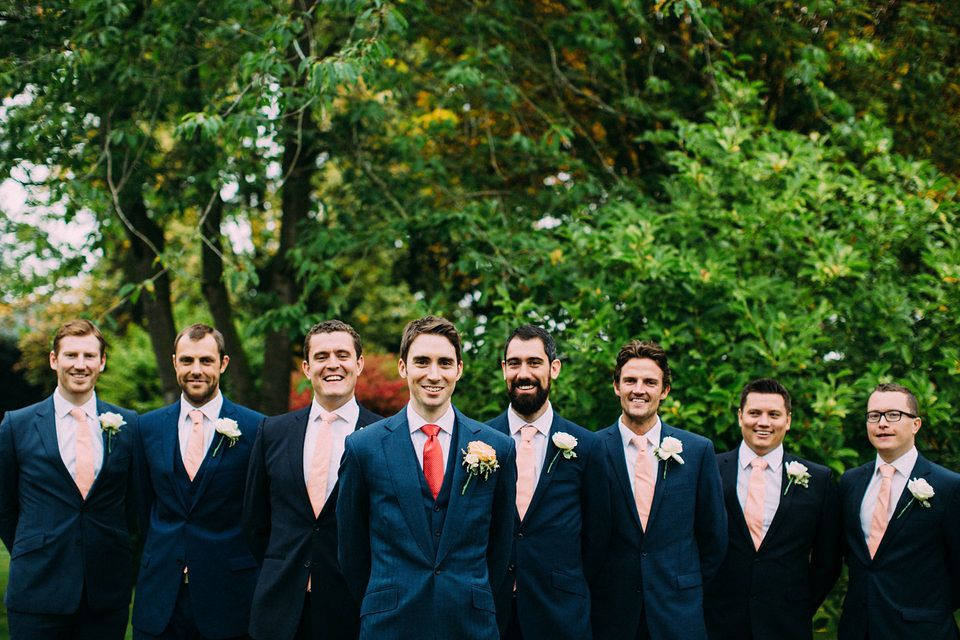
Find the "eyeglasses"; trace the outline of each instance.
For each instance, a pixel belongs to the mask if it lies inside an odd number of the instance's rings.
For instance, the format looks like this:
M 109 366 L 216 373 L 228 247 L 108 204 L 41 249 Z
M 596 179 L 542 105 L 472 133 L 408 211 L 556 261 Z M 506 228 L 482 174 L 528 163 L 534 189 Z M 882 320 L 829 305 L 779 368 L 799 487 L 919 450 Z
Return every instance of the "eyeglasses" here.
M 878 423 L 882 417 L 885 417 L 888 423 L 899 422 L 902 418 L 902 416 L 907 416 L 911 418 L 917 418 L 918 416 L 904 411 L 896 410 L 888 410 L 883 412 L 877 411 L 870 411 L 866 413 L 866 421 L 869 423 Z

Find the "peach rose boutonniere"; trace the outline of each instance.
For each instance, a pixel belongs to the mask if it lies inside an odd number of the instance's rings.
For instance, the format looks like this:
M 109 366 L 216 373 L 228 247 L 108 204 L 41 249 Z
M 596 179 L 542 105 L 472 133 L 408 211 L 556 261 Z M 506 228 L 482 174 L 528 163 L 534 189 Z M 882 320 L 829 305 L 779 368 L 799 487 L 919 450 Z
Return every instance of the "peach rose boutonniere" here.
M 578 443 L 577 438 L 565 432 L 557 432 L 552 437 L 552 441 L 558 450 L 554 456 L 547 470 L 547 474 L 551 473 L 552 468 L 558 457 L 562 454 L 565 459 L 577 458 L 577 454 L 574 450 Z
M 499 469 L 499 463 L 496 457 L 496 453 L 493 447 L 481 441 L 473 441 L 468 444 L 468 450 L 461 450 L 463 457 L 463 464 L 466 468 L 469 474 L 460 494 L 464 495 L 471 480 L 475 476 L 479 476 L 484 480 L 488 479 L 491 473 Z
M 683 452 L 683 446 L 681 441 L 671 436 L 662 439 L 660 446 L 654 449 L 654 453 L 657 459 L 664 462 L 663 478 L 666 478 L 667 465 L 671 459 L 682 465 L 685 462 L 679 454 Z
M 915 500 L 924 508 L 931 508 L 929 500 L 935 496 L 935 492 L 932 486 L 923 478 L 913 478 L 908 481 L 907 488 L 910 492 L 912 497 L 897 516 L 897 520 L 901 517 Z
M 233 447 L 236 443 L 242 434 L 236 421 L 229 418 L 221 418 L 216 421 L 215 426 L 216 433 L 220 434 L 220 438 L 214 451 L 211 457 L 215 457 L 225 439 L 228 441 L 228 447 Z
M 112 451 L 112 440 L 114 436 L 118 434 L 122 426 L 126 424 L 124 418 L 120 414 L 112 412 L 107 412 L 99 415 L 99 419 L 102 431 L 106 433 L 108 437 L 108 456 Z

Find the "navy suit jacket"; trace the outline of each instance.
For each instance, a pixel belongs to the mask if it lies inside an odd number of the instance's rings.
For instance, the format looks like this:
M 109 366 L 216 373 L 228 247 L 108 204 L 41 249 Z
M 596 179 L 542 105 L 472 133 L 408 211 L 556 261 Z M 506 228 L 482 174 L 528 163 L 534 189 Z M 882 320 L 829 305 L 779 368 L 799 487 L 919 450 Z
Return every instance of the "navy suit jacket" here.
M 507 577 L 497 595 L 497 611 L 501 629 L 508 623 L 514 584 L 519 625 L 525 640 L 587 640 L 591 639 L 589 582 L 595 578 L 602 562 L 609 537 L 609 492 L 602 470 L 604 462 L 597 435 L 554 414 L 541 472 L 532 500 L 522 521 L 514 509 L 514 539 Z M 563 431 L 577 438 L 576 457 L 566 460 L 552 441 L 552 435 Z M 508 415 L 504 413 L 487 424 L 509 435 Z M 553 469 L 547 472 L 554 460 Z
M 512 542 L 516 476 L 515 448 L 511 438 L 456 411 L 456 419 L 441 495 L 450 494 L 445 513 L 430 496 L 411 440 L 405 410 L 348 436 L 340 471 L 340 493 L 337 506 L 339 537 L 339 561 L 349 588 L 361 603 L 361 640 L 499 640 L 493 594 L 501 586 L 506 572 Z M 461 461 L 470 441 L 482 441 L 495 449 L 499 468 L 485 480 L 478 476 L 470 478 Z M 438 517 L 443 517 L 442 527 L 431 530 Z
M 873 640 L 943 640 L 960 638 L 953 613 L 960 605 L 960 475 L 929 461 L 920 455 L 909 477 L 925 479 L 935 490 L 928 509 L 913 499 L 908 487 L 904 489 L 874 557 L 870 558 L 860 521 L 860 506 L 875 465 L 874 461 L 848 471 L 842 476 L 839 488 L 845 541 L 844 553 L 849 575 L 849 584 L 838 629 L 838 638 L 842 640 L 860 640 L 868 636 Z
M 178 439 L 179 402 L 141 416 L 137 454 L 137 480 L 142 528 L 146 533 L 137 585 L 133 616 L 133 627 L 158 636 L 167 626 L 173 613 L 185 565 L 189 571 L 189 589 L 196 625 L 206 638 L 242 636 L 247 633 L 250 604 L 258 572 L 258 566 L 242 534 L 242 500 L 249 458 L 261 414 L 224 399 L 219 417 L 236 420 L 242 434 L 232 447 L 222 434 L 216 432 L 192 484 L 183 466 Z
M 0 426 L 0 537 L 10 553 L 9 575 L 5 603 L 9 609 L 33 614 L 73 614 L 78 608 L 85 588 L 88 606 L 95 612 L 114 610 L 129 605 L 134 569 L 129 531 L 132 521 L 132 496 L 130 491 L 133 460 L 132 447 L 137 429 L 137 413 L 97 400 L 97 413 L 115 412 L 123 416 L 125 423 L 113 437 L 103 433 L 103 464 L 85 501 L 63 462 L 58 447 L 53 396 L 29 407 L 7 412 Z
M 359 631 L 359 606 L 349 593 L 337 560 L 337 531 L 336 508 L 338 485 L 334 487 L 319 515 L 315 516 L 306 487 L 303 469 L 303 449 L 310 406 L 279 416 L 266 418 L 261 423 L 250 459 L 244 502 L 244 530 L 261 570 L 253 600 L 249 633 L 254 637 L 275 640 L 288 640 L 294 637 L 302 614 L 308 578 L 312 573 L 311 590 L 321 593 L 322 620 L 316 622 L 324 626 L 328 640 L 356 639 Z M 359 429 L 381 418 L 361 405 L 355 428 Z
M 704 606 L 709 638 L 717 640 L 809 640 L 813 637 L 812 617 L 833 586 L 840 572 L 841 552 L 841 533 L 838 498 L 831 471 L 827 467 L 784 453 L 779 506 L 759 549 L 755 549 L 737 494 L 739 448 L 717 457 L 727 511 L 729 542 L 726 555 L 718 573 L 705 587 Z M 789 483 L 786 473 L 786 462 L 795 461 L 805 464 L 810 475 L 807 487 Z
M 634 638 L 644 617 L 652 638 L 682 638 L 686 640 L 702 640 L 706 638 L 702 601 L 703 584 L 712 578 L 720 567 L 727 545 L 727 525 L 721 485 L 712 443 L 706 438 L 662 424 L 661 438 L 674 437 L 682 443 L 684 464 L 659 461 L 655 491 L 646 532 L 642 529 L 631 487 L 633 470 L 628 471 L 619 429 L 617 423 L 598 433 L 606 455 L 606 473 L 611 493 L 612 533 L 607 557 L 599 574 L 593 594 L 592 618 L 595 640 L 626 640 Z

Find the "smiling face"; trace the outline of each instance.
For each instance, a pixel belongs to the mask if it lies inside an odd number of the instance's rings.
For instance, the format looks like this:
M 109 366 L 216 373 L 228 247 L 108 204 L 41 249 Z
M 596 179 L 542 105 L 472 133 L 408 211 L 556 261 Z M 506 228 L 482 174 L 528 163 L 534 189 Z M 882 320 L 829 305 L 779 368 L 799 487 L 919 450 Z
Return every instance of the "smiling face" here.
M 890 463 L 909 451 L 915 445 L 915 434 L 919 431 L 921 424 L 921 418 L 913 418 L 903 414 L 898 422 L 889 422 L 885 416 L 880 418 L 879 422 L 866 424 L 869 441 L 884 461 Z M 897 391 L 878 391 L 871 394 L 868 401 L 867 412 L 883 412 L 894 410 L 909 413 L 914 413 L 905 394 Z
M 199 340 L 193 340 L 183 335 L 177 342 L 173 360 L 178 384 L 188 402 L 195 407 L 200 407 L 217 395 L 220 375 L 224 372 L 229 361 L 229 357 L 225 355 L 221 357 L 216 341 L 212 335 L 208 334 Z
M 440 418 L 448 409 L 457 381 L 461 378 L 463 365 L 457 358 L 456 350 L 448 338 L 439 334 L 422 333 L 415 338 L 410 345 L 405 360 L 400 360 L 398 364 L 399 376 L 407 381 L 412 406 L 421 417 L 433 421 Z
M 538 339 L 524 340 L 515 337 L 507 346 L 505 359 L 501 364 L 509 398 L 513 408 L 526 422 L 531 423 L 541 416 L 545 410 L 551 384 L 559 375 L 561 364 L 559 360 L 549 361 L 542 341 Z
M 58 388 L 65 399 L 77 406 L 84 404 L 92 396 L 99 374 L 105 369 L 105 355 L 101 351 L 100 342 L 94 334 L 80 336 L 68 335 L 60 339 L 57 351 L 51 351 L 49 355 L 50 367 L 57 373 Z
M 784 397 L 776 393 L 762 393 L 752 392 L 747 395 L 742 408 L 738 410 L 738 418 L 744 441 L 750 449 L 760 456 L 765 455 L 780 445 L 791 424 L 791 413 L 787 412 Z
M 647 358 L 632 358 L 623 365 L 618 379 L 614 384 L 614 391 L 620 399 L 622 410 L 622 418 L 625 425 L 637 434 L 643 435 L 656 424 L 658 410 L 661 402 L 667 397 L 670 388 L 663 385 L 663 372 L 654 360 Z
M 310 381 L 318 404 L 328 411 L 334 411 L 348 401 L 354 394 L 358 377 L 363 369 L 363 356 L 357 356 L 353 337 L 345 331 L 335 331 L 315 334 L 310 338 L 308 357 L 303 363 L 303 373 Z

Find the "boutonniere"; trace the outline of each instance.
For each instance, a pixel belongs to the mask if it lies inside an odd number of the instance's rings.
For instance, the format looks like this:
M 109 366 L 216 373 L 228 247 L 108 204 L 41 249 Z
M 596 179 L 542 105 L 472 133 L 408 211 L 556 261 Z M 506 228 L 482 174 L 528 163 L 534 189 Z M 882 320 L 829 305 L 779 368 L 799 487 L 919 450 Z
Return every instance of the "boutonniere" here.
M 473 441 L 468 444 L 468 450 L 461 450 L 463 457 L 463 465 L 467 468 L 468 476 L 460 495 L 464 495 L 467 488 L 472 478 L 478 475 L 486 480 L 492 472 L 499 469 L 499 463 L 496 457 L 496 453 L 493 447 L 481 441 Z
M 227 418 L 219 418 L 215 424 L 215 430 L 221 436 L 216 447 L 213 452 L 212 457 L 216 456 L 219 449 L 225 439 L 228 440 L 228 447 L 234 446 L 240 437 L 241 433 L 238 424 L 235 420 Z
M 107 412 L 99 415 L 99 419 L 102 431 L 106 433 L 108 437 L 108 456 L 112 451 L 112 440 L 114 436 L 118 434 L 122 426 L 126 424 L 122 415 L 112 412 Z
M 547 470 L 548 475 L 551 471 L 553 466 L 557 459 L 561 454 L 567 459 L 576 458 L 577 454 L 573 449 L 577 446 L 578 442 L 577 438 L 565 432 L 557 432 L 552 437 L 552 441 L 558 450 L 554 456 Z
M 657 459 L 664 462 L 663 478 L 665 479 L 666 475 L 668 461 L 672 459 L 681 465 L 685 462 L 679 454 L 683 452 L 683 445 L 679 439 L 672 437 L 666 437 L 661 442 L 660 446 L 654 449 L 654 453 Z
M 786 473 L 788 478 L 788 483 L 782 495 L 786 495 L 790 487 L 794 484 L 807 488 L 811 477 L 806 466 L 798 461 L 790 461 L 785 464 Z
M 909 480 L 907 484 L 908 489 L 912 495 L 911 499 L 904 507 L 897 516 L 898 520 L 905 512 L 915 499 L 922 507 L 927 508 L 931 507 L 929 500 L 935 496 L 935 492 L 932 486 L 923 478 L 915 478 Z

